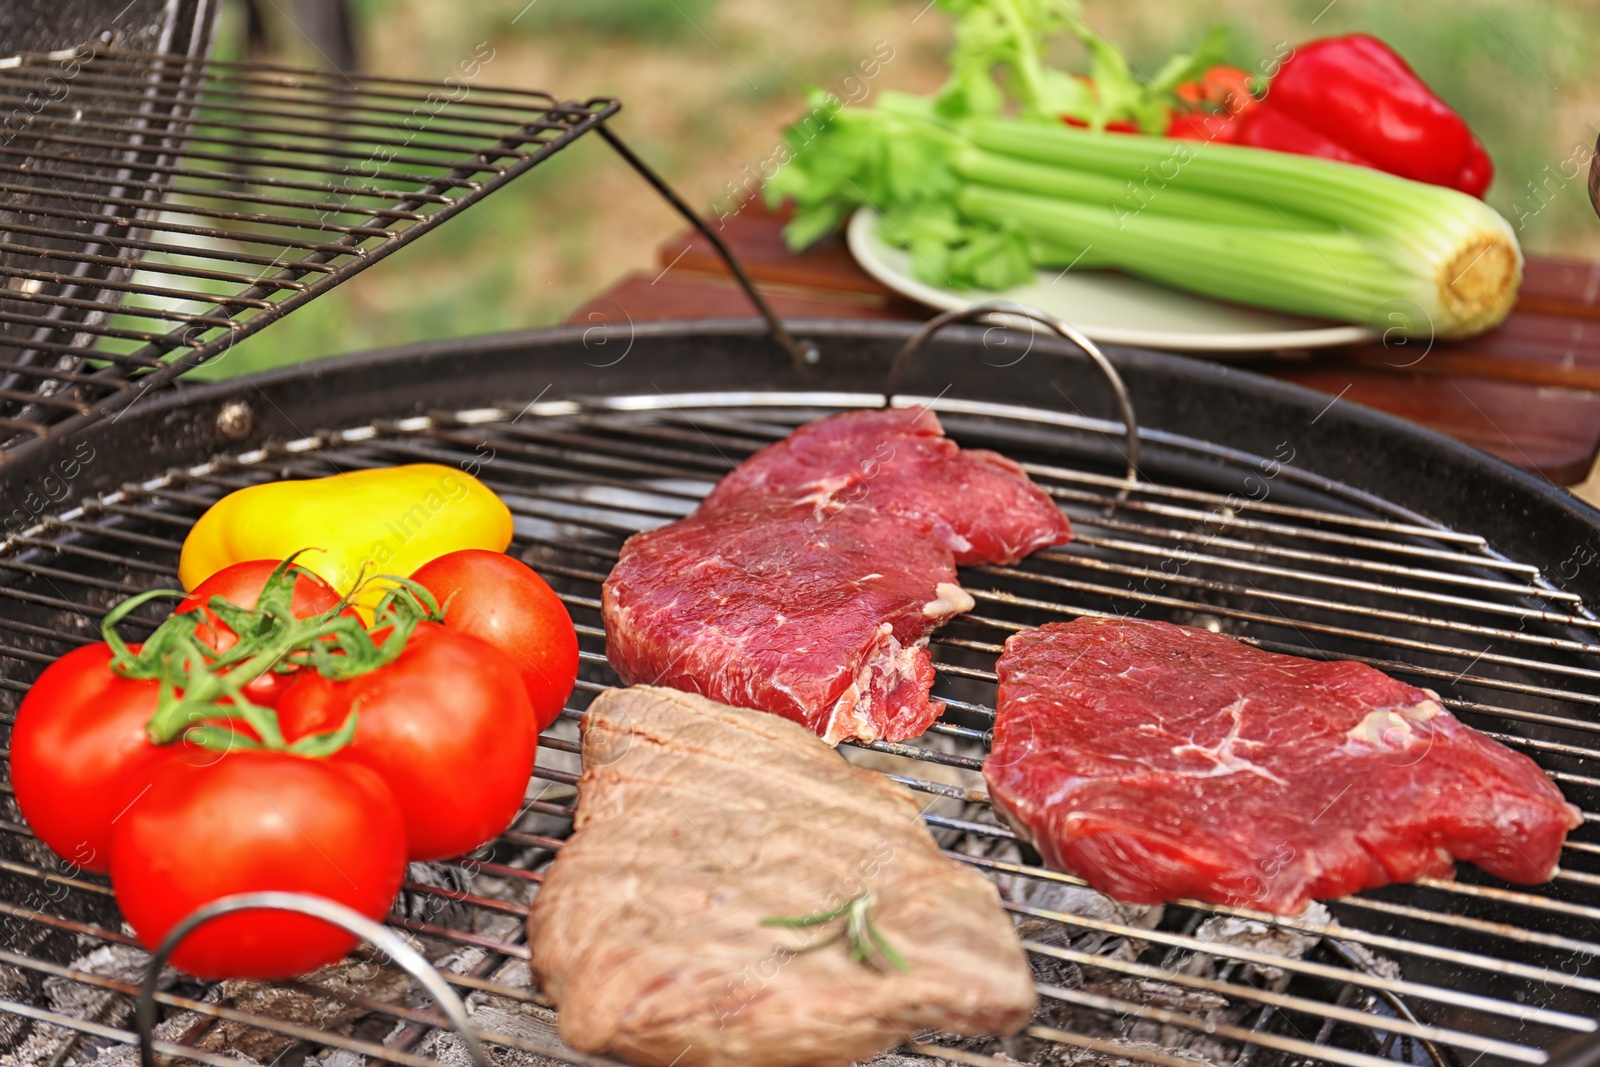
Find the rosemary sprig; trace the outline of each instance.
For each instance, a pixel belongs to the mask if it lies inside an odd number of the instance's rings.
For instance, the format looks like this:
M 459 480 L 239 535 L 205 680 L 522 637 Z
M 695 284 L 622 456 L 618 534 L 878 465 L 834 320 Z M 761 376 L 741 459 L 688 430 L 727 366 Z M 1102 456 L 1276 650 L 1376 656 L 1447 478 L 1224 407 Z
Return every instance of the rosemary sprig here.
M 762 920 L 762 926 L 797 928 L 825 925 L 843 917 L 844 923 L 835 935 L 817 943 L 798 950 L 802 952 L 813 951 L 841 941 L 845 942 L 851 959 L 881 973 L 883 969 L 878 962 L 878 956 L 902 972 L 909 972 L 910 966 L 884 937 L 870 916 L 870 909 L 877 903 L 875 894 L 865 892 L 833 909 L 804 916 L 782 917 L 769 917 Z

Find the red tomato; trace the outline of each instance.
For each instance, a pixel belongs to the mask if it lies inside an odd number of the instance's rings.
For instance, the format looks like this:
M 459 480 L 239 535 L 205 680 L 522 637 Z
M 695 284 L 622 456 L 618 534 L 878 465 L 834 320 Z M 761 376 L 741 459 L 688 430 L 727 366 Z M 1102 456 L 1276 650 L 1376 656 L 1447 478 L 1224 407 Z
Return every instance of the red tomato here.
M 264 585 L 281 561 L 259 560 L 236 563 L 222 569 L 200 584 L 174 609 L 174 614 L 200 610 L 203 620 L 195 633 L 199 640 L 220 652 L 225 651 L 237 643 L 237 635 L 206 606 L 215 595 L 242 608 L 255 608 Z M 298 618 L 308 618 L 325 613 L 338 605 L 341 599 L 339 593 L 321 579 L 303 571 L 297 575 L 290 611 Z M 244 687 L 245 696 L 254 704 L 272 707 L 293 679 L 292 675 L 267 672 Z
M 478 549 L 468 549 L 446 554 L 419 568 L 411 577 L 446 606 L 444 626 L 485 640 L 507 654 L 519 670 L 542 731 L 558 717 L 572 691 L 579 667 L 578 641 L 569 613 L 557 594 L 528 566 L 502 553 Z
M 1260 100 L 1253 94 L 1259 80 L 1249 70 L 1218 64 L 1210 68 L 1197 80 L 1177 85 L 1175 92 L 1179 99 L 1193 109 L 1199 109 L 1206 105 L 1217 107 L 1231 114 L 1238 114 L 1254 106 Z
M 390 788 L 403 810 L 412 860 L 436 859 L 459 855 L 498 835 L 517 815 L 533 768 L 536 745 L 535 717 L 514 665 L 504 654 L 481 640 L 432 623 L 420 623 L 395 662 L 347 682 L 333 682 L 312 671 L 304 671 L 282 697 L 277 710 L 285 741 L 339 729 L 353 707 L 359 716 L 354 740 L 329 760 L 359 764 L 376 772 Z
M 1241 124 L 1237 116 L 1226 112 L 1210 111 L 1175 112 L 1163 136 L 1171 138 L 1207 142 L 1234 143 L 1238 138 Z
M 153 948 L 190 912 L 221 897 L 244 892 L 282 891 L 312 894 L 341 903 L 375 920 L 385 916 L 404 878 L 406 850 L 402 817 L 391 792 L 366 768 L 261 750 L 235 750 L 208 764 L 193 765 L 176 753 L 156 764 L 148 787 L 113 828 L 112 886 L 123 915 L 146 947 Z M 300 974 L 343 957 L 358 939 L 339 928 L 301 914 L 263 910 L 230 914 L 203 925 L 184 940 L 172 956 L 173 965 L 203 978 L 276 979 Z
M 157 707 L 159 682 L 122 679 L 110 671 L 111 649 L 99 642 L 74 650 L 52 663 L 32 686 L 18 710 L 11 737 L 11 779 L 17 803 L 36 835 L 63 858 L 87 871 L 109 871 L 111 826 L 147 778 L 146 770 L 163 752 L 149 742 L 144 728 Z
M 1137 123 L 1130 119 L 1119 119 L 1108 122 L 1104 128 L 1106 132 L 1131 133 L 1137 133 L 1141 132 Z M 1062 121 L 1067 125 L 1079 128 L 1088 128 L 1089 123 L 1081 119 L 1071 116 L 1062 116 Z

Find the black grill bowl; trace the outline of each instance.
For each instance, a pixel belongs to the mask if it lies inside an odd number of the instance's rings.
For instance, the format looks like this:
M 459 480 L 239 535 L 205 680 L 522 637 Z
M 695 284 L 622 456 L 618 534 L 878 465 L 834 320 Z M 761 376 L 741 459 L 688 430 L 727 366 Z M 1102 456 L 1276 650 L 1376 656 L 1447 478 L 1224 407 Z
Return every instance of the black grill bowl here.
M 899 388 L 902 403 L 929 402 L 961 444 L 996 448 L 1023 462 L 1071 516 L 1080 539 L 1011 568 L 979 568 L 962 575 L 980 606 L 934 641 L 948 713 L 919 750 L 849 753 L 911 779 L 927 794 L 974 782 L 994 701 L 993 648 L 1012 630 L 1082 612 L 1132 612 L 1222 630 L 1274 650 L 1364 659 L 1440 694 L 1461 719 L 1536 757 L 1580 808 L 1600 803 L 1595 707 L 1600 701 L 1600 515 L 1561 490 L 1474 450 L 1373 411 L 1219 365 L 1138 351 L 1111 350 L 1139 417 L 1142 475 L 1124 504 L 1113 509 L 1123 465 L 1112 392 L 1083 355 L 1066 344 L 991 330 L 952 327 L 921 351 Z M 879 401 L 890 359 L 915 327 L 828 322 L 790 324 L 821 353 L 815 365 L 794 366 L 752 321 L 496 335 L 352 356 L 220 384 L 152 394 L 111 421 L 17 447 L 0 467 L 8 540 L 0 554 L 0 704 L 8 721 L 28 683 L 50 659 L 89 639 L 108 605 L 136 590 L 173 584 L 178 542 L 208 501 L 241 484 L 427 459 L 472 470 L 508 499 L 518 520 L 513 552 L 537 566 L 568 601 L 586 651 L 582 679 L 566 719 L 548 734 L 535 785 L 557 793 L 490 851 L 503 869 L 529 871 L 548 858 L 571 804 L 572 723 L 595 691 L 611 683 L 596 609 L 599 584 L 626 533 L 679 516 L 735 462 L 809 417 Z M 1330 918 L 1286 921 L 1314 944 L 1277 979 L 1205 951 L 1193 936 L 1212 908 L 1174 904 L 1111 970 L 1081 969 L 1022 1042 L 965 1046 L 1055 1064 L 1072 1051 L 1160 1059 L 1162 1046 L 1187 1055 L 1274 1062 L 1532 1063 L 1591 1029 L 1600 1004 L 1600 841 L 1588 823 L 1575 833 L 1555 883 L 1511 888 L 1467 867 L 1451 879 L 1330 902 Z M 5 797 L 0 819 L 0 903 L 20 936 L 0 1000 L 47 1006 L 46 964 L 75 961 L 118 929 L 113 905 L 91 876 L 42 881 L 52 865 Z M 475 979 L 549 1024 L 529 992 L 506 985 L 520 964 L 517 915 L 536 881 L 501 878 L 511 907 L 479 908 L 447 895 L 459 872 L 439 881 L 443 912 L 409 900 L 392 921 L 449 950 L 503 937 L 505 949 L 476 960 Z M 1028 867 L 1005 883 L 1020 913 L 1051 911 L 1073 880 L 1032 868 L 983 804 L 930 812 L 943 844 L 970 857 Z M 1226 1008 L 1135 998 L 1108 1012 L 1096 997 L 1126 997 L 1151 968 L 1222 983 Z M 1036 943 L 1113 946 L 1125 939 L 1115 918 L 1031 916 L 1023 930 Z M 439 1050 L 426 1026 L 411 1025 L 392 1039 L 401 1049 Z M 388 1029 L 353 1023 L 324 1035 L 336 1047 Z M 127 1031 L 127 998 L 118 993 L 96 1024 Z M 33 1025 L 19 1020 L 0 1037 L 19 1048 Z M 1219 1019 L 1221 1027 L 1203 1048 L 1193 1034 Z

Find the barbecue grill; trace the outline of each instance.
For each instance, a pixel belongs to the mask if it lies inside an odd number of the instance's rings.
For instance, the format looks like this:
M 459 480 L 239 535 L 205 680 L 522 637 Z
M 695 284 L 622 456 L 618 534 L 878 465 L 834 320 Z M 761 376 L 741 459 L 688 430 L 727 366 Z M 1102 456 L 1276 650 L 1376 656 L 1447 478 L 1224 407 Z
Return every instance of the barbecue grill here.
M 1592 808 L 1597 667 L 1592 513 L 1522 473 L 1391 419 L 1221 368 L 1132 351 L 1114 354 L 1142 421 L 1140 476 L 1126 480 L 1114 400 L 1096 372 L 1067 346 L 969 328 L 937 335 L 905 372 L 896 402 L 932 405 L 962 444 L 994 447 L 1020 459 L 1074 519 L 1079 539 L 1013 567 L 980 568 L 962 576 L 979 607 L 937 636 L 938 694 L 952 709 L 922 744 L 872 745 L 856 751 L 931 801 L 927 820 L 953 854 L 1004 880 L 1047 984 L 1055 1022 L 1030 1029 L 1033 1053 L 1056 1043 L 1092 1056 L 1174 1064 L 1192 1056 L 1338 1062 L 1544 1063 L 1549 1050 L 1596 1028 L 1596 852 L 1588 825 L 1576 832 L 1550 886 L 1509 888 L 1475 872 L 1331 902 L 1327 920 L 1283 920 L 1198 903 L 1151 911 L 1088 906 L 1076 879 L 1038 868 L 982 803 L 976 772 L 993 701 L 992 657 L 1016 628 L 1089 611 L 1130 611 L 1224 630 L 1278 651 L 1359 658 L 1438 691 L 1461 718 L 1540 760 L 1578 804 Z M 122 595 L 171 582 L 183 532 L 209 503 L 242 484 L 425 459 L 473 469 L 514 508 L 517 552 L 555 583 L 580 626 L 585 670 L 568 719 L 613 678 L 604 662 L 597 589 L 626 534 L 679 516 L 739 459 L 811 417 L 881 401 L 883 374 L 907 329 L 797 323 L 822 356 L 799 368 L 750 322 L 638 330 L 620 363 L 586 331 L 552 331 L 372 354 L 151 399 L 79 434 L 93 452 L 75 483 L 77 502 L 9 541 L 4 558 L 4 685 L 12 703 L 44 662 L 94 636 L 97 617 Z M 484 853 L 415 878 L 392 925 L 417 937 L 474 1011 L 486 1042 L 505 1056 L 550 1052 L 551 1020 L 527 982 L 520 919 L 571 813 L 575 745 L 569 721 L 547 735 L 525 818 Z M 5 824 L 4 911 L 15 934 L 4 960 L 26 984 L 7 1008 L 95 1043 L 128 1040 L 130 978 L 120 949 L 127 944 L 101 880 L 61 869 L 13 818 Z M 160 999 L 170 1013 L 164 1046 L 280 1049 L 302 1043 L 404 1062 L 458 1051 L 436 1012 L 378 997 L 343 973 L 291 986 L 280 998 L 229 993 L 174 978 Z M 1225 940 L 1218 915 L 1305 935 L 1300 958 L 1278 958 L 1257 934 Z M 78 1018 L 54 1008 L 75 989 L 104 990 L 104 1018 Z M 48 471 L 43 450 L 1 471 L 9 492 Z M 304 1015 L 315 1010 L 343 1021 L 308 1038 Z M 986 1063 L 999 1046 L 942 1053 Z
M 1600 1028 L 1600 745 L 1600 530 L 1596 514 L 1555 488 L 1467 448 L 1374 412 L 1222 367 L 1126 349 L 1110 352 L 1138 418 L 1135 472 L 1122 404 L 1075 346 L 997 327 L 949 326 L 896 365 L 912 327 L 798 321 L 778 336 L 761 320 L 508 334 L 360 355 L 198 388 L 172 382 L 178 372 L 323 290 L 591 128 L 602 134 L 615 105 L 509 93 L 497 126 L 439 116 L 460 154 L 390 186 L 316 224 L 316 201 L 360 162 L 325 153 L 327 171 L 274 186 L 257 156 L 289 133 L 193 121 L 211 141 L 161 141 L 165 155 L 97 201 L 144 213 L 102 229 L 99 211 L 47 202 L 34 220 L 0 217 L 0 234 L 60 240 L 62 270 L 0 264 L 13 283 L 0 307 L 10 359 L 0 495 L 14 511 L 0 553 L 0 711 L 7 726 L 32 678 L 55 657 L 96 638 L 102 614 L 123 596 L 173 584 L 185 531 L 222 494 L 253 483 L 422 460 L 461 466 L 500 493 L 517 520 L 512 552 L 539 569 L 569 605 L 583 642 L 583 673 L 567 713 L 545 736 L 523 816 L 494 843 L 456 862 L 414 866 L 387 927 L 422 953 L 458 998 L 494 1064 L 601 1063 L 562 1047 L 549 1006 L 529 981 L 522 919 L 570 824 L 578 769 L 575 725 L 593 694 L 617 681 L 605 663 L 598 590 L 626 535 L 680 517 L 742 458 L 814 417 L 885 401 L 932 407 L 958 442 L 1015 456 L 1073 519 L 1078 539 L 1014 565 L 962 572 L 977 606 L 933 640 L 944 718 L 918 741 L 843 750 L 916 790 L 943 847 L 1000 882 L 1040 980 L 1044 1010 L 1022 1037 L 999 1042 L 920 1033 L 882 1062 L 1035 1063 L 1447 1065 L 1583 1063 Z M 1133 613 L 1220 630 L 1277 652 L 1358 659 L 1437 691 L 1458 717 L 1537 760 L 1586 813 L 1549 885 L 1510 887 L 1476 871 L 1358 894 L 1293 920 L 1189 901 L 1158 909 L 1121 907 L 1038 863 L 989 810 L 978 773 L 994 711 L 993 657 L 1015 629 L 1093 612 Z M 6 789 L 0 819 L 0 1049 L 20 1064 L 128 1063 L 137 1040 L 133 1004 L 148 961 L 121 924 L 104 879 L 69 868 L 30 835 Z M 457 1006 L 436 980 L 413 987 L 391 942 L 291 983 L 208 983 L 156 973 L 149 1051 L 206 1064 L 463 1064 L 474 1052 L 451 1024 Z M 325 76 L 146 54 L 93 58 L 114 94 L 152 92 L 185 122 L 221 98 L 242 113 L 303 109 L 298 134 L 335 114 L 427 98 L 412 82 L 363 83 L 348 93 Z M 177 269 L 208 259 L 217 274 L 269 265 L 263 275 L 214 280 L 267 306 L 227 303 Z M 159 621 L 151 608 L 130 619 L 130 637 Z M 126 341 L 136 359 L 113 358 L 108 339 Z

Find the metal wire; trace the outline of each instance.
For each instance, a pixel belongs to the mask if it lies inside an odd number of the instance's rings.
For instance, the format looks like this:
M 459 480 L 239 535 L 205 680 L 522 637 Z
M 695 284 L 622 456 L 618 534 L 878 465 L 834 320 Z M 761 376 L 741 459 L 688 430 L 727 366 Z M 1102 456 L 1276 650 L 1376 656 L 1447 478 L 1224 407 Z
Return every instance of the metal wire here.
M 1126 467 L 1123 486 L 1119 487 L 1116 499 L 1118 503 L 1125 501 L 1138 478 L 1139 434 L 1131 398 L 1119 372 L 1096 344 L 1073 325 L 1034 309 L 1025 307 L 1012 301 L 995 300 L 945 312 L 931 319 L 904 343 L 891 362 L 884 388 L 884 406 L 891 406 L 901 381 L 915 355 L 940 330 L 949 325 L 979 320 L 1019 319 L 1029 326 L 1041 326 L 1076 345 L 1090 360 L 1111 389 L 1121 417 Z
M 349 78 L 264 64 L 212 63 L 157 53 L 83 52 L 20 56 L 0 66 L 0 107 L 11 114 L 0 158 L 0 448 L 67 431 L 126 406 L 390 254 L 510 181 L 614 114 L 620 105 L 606 97 L 568 104 L 542 93 L 362 76 Z
M 814 343 L 795 339 L 764 297 L 719 232 L 690 207 L 673 189 L 608 127 L 601 124 L 599 134 L 627 164 L 633 169 L 712 246 L 765 322 L 776 343 L 799 370 L 818 361 L 820 354 Z
M 156 991 L 165 963 L 186 937 L 205 924 L 223 916 L 249 910 L 287 911 L 306 915 L 337 926 L 377 946 L 421 984 L 444 1011 L 461 1036 L 474 1067 L 488 1067 L 483 1047 L 463 1004 L 424 957 L 391 930 L 342 905 L 323 898 L 290 893 L 262 892 L 223 897 L 193 912 L 175 925 L 152 955 L 134 1007 L 140 1043 L 140 1067 L 157 1067 L 153 1045 L 153 1030 L 157 1020 Z
M 1582 808 L 1600 807 L 1600 748 L 1591 711 L 1600 663 L 1589 606 L 1544 588 L 1537 566 L 1498 557 L 1471 531 L 1434 530 L 1407 513 L 1260 500 L 1224 514 L 1229 495 L 1211 487 L 1130 479 L 1094 467 L 1090 430 L 1063 424 L 1030 469 L 1079 527 L 1078 540 L 1012 567 L 963 571 L 962 582 L 980 604 L 936 637 L 937 695 L 949 710 L 923 740 L 855 752 L 931 800 L 925 819 L 951 855 L 1003 883 L 1036 965 L 1075 968 L 1084 984 L 1043 983 L 1053 1014 L 1027 1030 L 1027 1040 L 1117 1058 L 1176 1065 L 1217 1056 L 1285 1064 L 1310 1061 L 1367 1067 L 1424 1053 L 1441 1061 L 1542 1064 L 1571 1035 L 1595 1034 L 1600 1006 L 1600 845 L 1588 826 L 1573 834 L 1558 881 L 1539 887 L 1505 887 L 1473 871 L 1331 902 L 1330 918 L 1287 918 L 1186 900 L 1158 919 L 1126 911 L 1072 910 L 1050 892 L 1087 893 L 1080 878 L 1037 867 L 989 808 L 977 769 L 993 706 L 992 658 L 1006 634 L 1045 619 L 1127 610 L 1223 629 L 1264 647 L 1306 655 L 1358 658 L 1437 689 L 1456 714 L 1537 758 Z M 7 618 L 0 668 L 15 692 L 50 659 L 89 638 L 104 608 L 126 593 L 169 583 L 184 532 L 210 501 L 243 484 L 425 459 L 469 465 L 510 504 L 517 522 L 513 550 L 534 562 L 561 594 L 579 627 L 584 673 L 567 715 L 544 739 L 526 814 L 483 858 L 458 861 L 462 885 L 407 884 L 408 908 L 390 921 L 435 959 L 476 961 L 442 975 L 454 988 L 542 1012 L 540 997 L 512 976 L 528 957 L 521 920 L 572 811 L 576 745 L 570 728 L 592 695 L 615 681 L 605 664 L 597 589 L 626 534 L 685 514 L 704 491 L 743 456 L 840 403 L 838 397 L 729 395 L 604 397 L 591 404 L 449 412 L 351 428 L 170 472 L 47 518 L 0 544 L 0 614 Z M 12 887 L 0 918 L 31 937 L 75 937 L 74 945 L 128 946 L 107 915 L 107 887 L 96 877 L 51 869 L 15 814 L 0 813 L 0 876 Z M 219 1023 L 250 1023 L 281 1040 L 415 1064 L 421 1041 L 446 1020 L 363 994 L 347 993 L 363 1012 L 394 1020 L 398 1036 L 385 1047 L 336 1028 L 307 1037 L 283 1019 L 163 993 L 162 1005 Z M 20 947 L 0 959 L 20 972 L 100 989 L 107 980 L 40 949 Z M 128 1030 L 16 999 L 0 1010 L 77 1031 L 85 1042 L 128 1041 Z M 1024 408 L 963 422 L 958 402 L 932 402 L 962 444 L 1007 448 L 984 434 L 998 417 L 1038 423 L 1042 414 Z M 1202 931 L 1205 917 L 1322 946 L 1296 955 Z M 550 1044 L 488 1024 L 476 1017 L 485 1045 L 501 1054 L 547 1052 Z M 924 1035 L 915 1051 L 960 1062 L 1002 1062 Z M 222 1063 L 193 1033 L 175 1047 L 190 1059 Z M 1109 516 L 1104 506 L 1125 489 L 1128 500 Z M 302 983 L 297 995 L 333 995 Z

